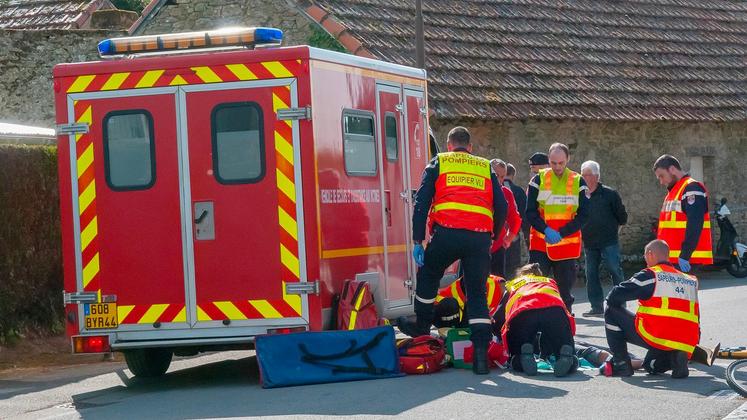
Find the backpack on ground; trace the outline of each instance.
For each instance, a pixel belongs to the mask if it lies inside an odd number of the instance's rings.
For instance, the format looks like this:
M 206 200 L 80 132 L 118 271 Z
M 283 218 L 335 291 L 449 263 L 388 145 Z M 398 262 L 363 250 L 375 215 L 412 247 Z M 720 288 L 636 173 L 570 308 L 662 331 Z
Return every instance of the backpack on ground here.
M 441 370 L 445 363 L 445 349 L 443 340 L 427 335 L 400 340 L 397 344 L 399 355 L 399 361 L 400 371 L 409 374 L 427 374 L 436 372 Z
M 339 299 L 336 317 L 336 328 L 339 330 L 349 330 L 370 328 L 389 324 L 386 320 L 379 318 L 370 284 L 364 280 L 345 280 Z

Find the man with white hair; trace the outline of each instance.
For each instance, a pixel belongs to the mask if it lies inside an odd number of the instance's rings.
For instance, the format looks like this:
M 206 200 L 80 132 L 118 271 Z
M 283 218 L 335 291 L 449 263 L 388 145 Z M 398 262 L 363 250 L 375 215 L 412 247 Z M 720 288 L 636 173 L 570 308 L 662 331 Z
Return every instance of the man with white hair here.
M 585 258 L 585 268 L 588 298 L 591 305 L 591 310 L 582 314 L 586 316 L 603 316 L 603 290 L 599 276 L 599 270 L 600 264 L 603 258 L 615 286 L 624 280 L 620 263 L 620 250 L 618 236 L 619 227 L 627 223 L 627 212 L 617 191 L 605 185 L 600 182 L 600 167 L 597 162 L 590 160 L 584 162 L 581 167 L 581 174 L 588 188 L 586 192 L 589 202 L 589 216 L 588 223 L 582 227 L 582 234 Z

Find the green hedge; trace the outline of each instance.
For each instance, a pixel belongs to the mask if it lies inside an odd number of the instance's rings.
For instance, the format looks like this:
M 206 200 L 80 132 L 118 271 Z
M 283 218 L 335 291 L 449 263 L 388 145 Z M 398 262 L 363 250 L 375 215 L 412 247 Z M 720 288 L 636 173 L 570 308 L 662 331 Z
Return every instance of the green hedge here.
M 0 145 L 0 345 L 28 329 L 47 331 L 60 331 L 63 327 L 61 244 L 59 229 L 59 196 L 58 192 L 56 148 L 47 146 Z

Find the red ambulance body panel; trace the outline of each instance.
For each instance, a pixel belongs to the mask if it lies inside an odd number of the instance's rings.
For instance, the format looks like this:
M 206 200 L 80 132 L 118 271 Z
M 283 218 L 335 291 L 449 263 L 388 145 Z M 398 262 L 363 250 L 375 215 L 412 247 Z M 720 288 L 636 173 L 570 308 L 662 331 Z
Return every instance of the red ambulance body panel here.
M 114 350 L 207 348 L 250 343 L 255 335 L 292 328 L 319 330 L 329 326 L 332 296 L 340 291 L 343 281 L 360 276 L 372 281 L 383 315 L 390 317 L 411 313 L 415 268 L 410 257 L 412 196 L 432 152 L 428 139 L 425 73 L 416 69 L 303 46 L 285 48 L 173 54 L 55 66 L 54 80 L 57 123 L 67 131 L 58 138 L 67 331 L 74 341 L 103 336 Z

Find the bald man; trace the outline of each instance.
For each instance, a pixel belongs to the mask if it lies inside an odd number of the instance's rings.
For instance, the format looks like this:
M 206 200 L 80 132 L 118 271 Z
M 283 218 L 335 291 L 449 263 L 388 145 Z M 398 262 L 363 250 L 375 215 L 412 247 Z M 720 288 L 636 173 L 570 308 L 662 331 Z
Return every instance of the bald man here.
M 627 348 L 627 342 L 646 348 L 648 352 L 644 360 L 644 367 L 649 374 L 659 374 L 671 370 L 673 378 L 686 378 L 689 373 L 687 364 L 700 339 L 698 293 L 698 281 L 696 277 L 682 272 L 669 263 L 669 246 L 664 240 L 654 240 L 645 247 L 644 256 L 647 267 L 629 279 L 614 287 L 607 297 L 607 308 L 605 312 L 605 330 L 612 357 L 601 369 L 606 376 L 633 376 L 630 355 Z M 639 306 L 636 315 L 624 308 L 624 302 L 639 299 Z

